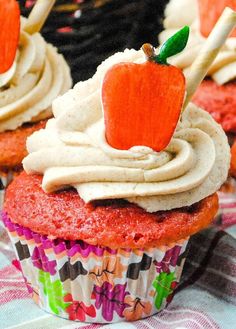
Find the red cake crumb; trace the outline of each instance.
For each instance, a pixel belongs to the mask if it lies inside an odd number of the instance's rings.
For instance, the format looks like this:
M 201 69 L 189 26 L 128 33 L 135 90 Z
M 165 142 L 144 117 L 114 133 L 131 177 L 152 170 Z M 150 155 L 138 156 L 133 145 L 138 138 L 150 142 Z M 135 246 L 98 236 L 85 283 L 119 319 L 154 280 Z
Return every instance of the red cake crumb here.
M 216 194 L 208 197 L 190 207 L 182 208 L 169 211 L 162 211 L 154 213 L 149 213 L 135 205 L 123 200 L 115 200 L 99 201 L 92 204 L 85 204 L 76 191 L 72 189 L 55 193 L 47 194 L 41 188 L 42 177 L 35 175 L 27 175 L 24 171 L 11 183 L 7 190 L 4 209 L 12 221 L 29 228 L 38 233 L 54 238 L 63 238 L 69 240 L 76 240 L 81 239 L 88 243 L 95 245 L 107 246 L 111 248 L 143 248 L 160 246 L 175 242 L 184 239 L 209 225 L 217 211 L 218 207 L 218 198 Z
M 193 102 L 197 105 L 210 113 L 217 122 L 221 124 L 225 132 L 231 132 L 236 133 L 236 82 L 231 82 L 226 84 L 222 86 L 217 85 L 213 80 L 207 79 L 202 82 L 202 83 L 195 94 L 193 98 Z

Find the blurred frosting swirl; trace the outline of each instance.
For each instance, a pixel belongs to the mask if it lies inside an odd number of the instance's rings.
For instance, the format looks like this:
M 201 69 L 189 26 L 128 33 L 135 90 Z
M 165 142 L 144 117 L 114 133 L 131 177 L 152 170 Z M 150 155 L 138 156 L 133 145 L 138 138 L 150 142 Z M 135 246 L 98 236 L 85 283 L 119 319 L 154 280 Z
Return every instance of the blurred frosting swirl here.
M 170 1 L 166 8 L 165 13 L 164 25 L 165 29 L 159 36 L 160 43 L 164 42 L 177 31 L 185 25 L 190 25 L 191 29 L 190 37 L 187 46 L 183 52 L 173 57 L 169 61 L 170 63 L 183 69 L 186 76 L 188 75 L 188 70 L 202 47 L 206 39 L 201 35 L 199 27 L 198 8 L 197 0 L 170 0 Z M 236 78 L 236 38 L 232 37 L 227 39 L 227 41 L 210 68 L 208 74 L 217 84 L 222 85 Z
M 117 150 L 108 145 L 105 138 L 105 131 L 100 93 L 101 86 L 105 72 L 114 64 L 120 62 L 134 62 L 139 63 L 144 61 L 141 51 L 126 50 L 110 57 L 99 66 L 97 72 L 91 79 L 77 84 L 74 88 L 55 100 L 53 104 L 54 119 L 49 120 L 46 129 L 36 132 L 28 139 L 27 146 L 29 154 L 23 161 L 24 168 L 29 173 L 39 173 L 44 175 L 42 185 L 44 190 L 49 192 L 70 186 L 75 187 L 80 195 L 86 202 L 99 199 L 124 198 L 139 205 L 149 212 L 171 209 L 190 205 L 217 191 L 227 177 L 230 159 L 230 151 L 225 134 L 220 126 L 204 111 L 191 104 L 183 114 L 175 133 L 168 147 L 161 152 L 156 152 L 148 147 L 137 146 L 127 150 Z
M 67 91 L 71 87 L 72 83 L 69 68 L 62 55 L 58 54 L 57 49 L 50 44 L 46 43 L 44 39 L 39 33 L 29 34 L 24 31 L 24 27 L 26 19 L 21 17 L 21 27 L 20 38 L 15 60 L 10 69 L 5 73 L 0 75 L 0 132 L 7 130 L 13 130 L 20 126 L 26 122 L 32 122 L 47 118 L 52 115 L 51 106 L 53 99 Z

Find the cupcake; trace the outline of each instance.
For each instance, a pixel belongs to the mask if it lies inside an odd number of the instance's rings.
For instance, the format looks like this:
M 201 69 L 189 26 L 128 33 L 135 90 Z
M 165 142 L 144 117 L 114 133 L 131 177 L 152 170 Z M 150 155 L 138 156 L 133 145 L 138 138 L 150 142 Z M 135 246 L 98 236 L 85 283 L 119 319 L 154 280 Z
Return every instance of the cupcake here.
M 13 180 L 7 190 L 2 217 L 19 259 L 26 284 L 35 302 L 46 311 L 68 319 L 98 323 L 106 323 L 137 320 L 155 314 L 169 304 L 180 278 L 186 254 L 185 250 L 189 237 L 210 224 L 218 209 L 217 191 L 226 179 L 230 162 L 230 151 L 224 131 L 209 114 L 191 103 L 181 114 L 185 91 L 185 79 L 180 69 L 165 64 L 170 44 L 157 57 L 149 44 L 143 47 L 146 57 L 142 51 L 128 50 L 111 56 L 100 65 L 92 79 L 78 83 L 75 87 L 53 102 L 53 111 L 55 118 L 48 121 L 45 129 L 35 132 L 27 141 L 28 154 L 23 163 L 25 171 Z M 178 35 L 179 48 L 183 48 L 188 31 L 185 27 Z
M 158 36 L 161 43 L 165 41 L 168 37 L 185 24 L 191 25 L 190 40 L 185 50 L 181 54 L 174 57 L 170 62 L 174 65 L 176 65 L 184 70 L 186 75 L 188 75 L 188 70 L 205 42 L 210 32 L 226 6 L 228 6 L 235 10 L 236 6 L 235 1 L 225 0 L 211 0 L 207 1 L 203 0 L 171 0 L 167 6 L 165 12 L 164 26 L 165 30 Z M 226 133 L 231 134 L 236 134 L 236 98 L 235 94 L 236 88 L 235 80 L 236 76 L 236 31 L 235 29 L 226 42 L 224 46 L 213 63 L 208 72 L 207 78 L 202 82 L 193 98 L 194 103 L 208 111 L 214 118 L 217 122 L 221 124 Z
M 47 44 L 39 32 L 31 33 L 28 32 L 28 19 L 21 17 L 19 37 L 16 47 L 12 65 L 5 72 L 0 74 L 0 145 L 1 149 L 0 158 L 0 174 L 1 200 L 3 197 L 5 188 L 15 174 L 22 170 L 22 159 L 27 155 L 26 146 L 26 138 L 35 131 L 45 127 L 46 121 L 52 114 L 51 106 L 53 99 L 62 94 L 70 88 L 72 83 L 69 68 L 62 55 L 58 54 L 57 49 L 50 44 Z M 11 15 L 10 9 L 6 12 Z M 15 1 L 9 1 L 9 3 L 15 3 Z M 16 24 L 15 29 L 18 29 Z

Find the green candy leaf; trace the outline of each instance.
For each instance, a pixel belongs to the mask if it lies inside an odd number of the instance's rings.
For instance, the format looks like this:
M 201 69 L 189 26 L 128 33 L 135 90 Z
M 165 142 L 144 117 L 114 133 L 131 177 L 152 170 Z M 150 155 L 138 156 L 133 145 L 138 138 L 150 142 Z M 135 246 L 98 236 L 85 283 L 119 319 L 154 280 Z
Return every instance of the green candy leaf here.
M 190 30 L 188 26 L 186 26 L 180 30 L 166 41 L 161 47 L 160 50 L 159 55 L 155 56 L 154 59 L 157 63 L 164 64 L 168 64 L 167 62 L 167 58 L 168 58 L 175 55 L 179 53 L 185 48 L 188 41 Z

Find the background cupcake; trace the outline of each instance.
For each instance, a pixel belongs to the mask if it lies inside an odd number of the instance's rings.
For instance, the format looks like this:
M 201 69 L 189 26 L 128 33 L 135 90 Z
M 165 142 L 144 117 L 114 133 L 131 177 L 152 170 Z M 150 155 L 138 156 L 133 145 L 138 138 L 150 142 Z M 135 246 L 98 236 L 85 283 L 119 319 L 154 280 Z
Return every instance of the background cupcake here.
M 235 134 L 236 130 L 236 105 L 235 92 L 236 64 L 236 40 L 234 31 L 230 36 L 210 68 L 208 72 L 208 78 L 203 81 L 193 98 L 194 102 L 209 112 L 213 116 L 216 121 L 220 123 L 225 131 L 229 134 Z M 164 26 L 165 30 L 159 34 L 159 39 L 161 43 L 172 34 L 180 27 L 186 24 L 191 24 L 190 40 L 184 52 L 174 58 L 172 63 L 184 69 L 186 75 L 188 75 L 188 70 L 199 52 L 215 23 L 220 16 L 226 6 L 228 6 L 235 10 L 235 6 L 234 2 L 225 0 L 218 1 L 190 0 L 182 0 L 178 1 L 172 0 L 167 5 L 165 12 Z M 207 14 L 211 12 L 210 16 Z
M 0 164 L 1 185 L 2 191 L 16 173 L 22 169 L 21 161 L 26 154 L 26 149 L 25 145 L 26 139 L 33 131 L 38 130 L 45 126 L 45 120 L 52 116 L 51 105 L 54 98 L 68 90 L 72 84 L 69 68 L 62 55 L 59 55 L 56 48 L 51 45 L 46 43 L 43 37 L 37 32 L 46 19 L 47 14 L 43 18 L 39 10 L 41 5 L 39 1 L 32 12 L 28 20 L 22 17 L 20 31 L 19 42 L 14 62 L 8 70 L 0 75 L 0 145 L 1 149 Z M 36 16 L 41 25 L 34 26 Z M 51 3 L 48 2 L 47 7 Z M 45 14 L 46 8 L 43 12 Z

